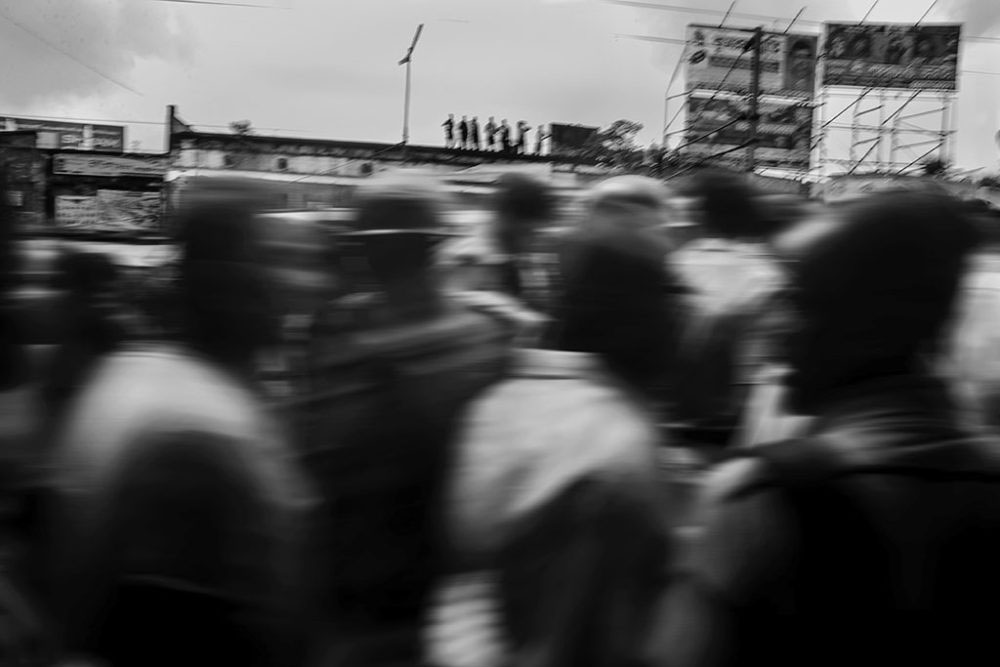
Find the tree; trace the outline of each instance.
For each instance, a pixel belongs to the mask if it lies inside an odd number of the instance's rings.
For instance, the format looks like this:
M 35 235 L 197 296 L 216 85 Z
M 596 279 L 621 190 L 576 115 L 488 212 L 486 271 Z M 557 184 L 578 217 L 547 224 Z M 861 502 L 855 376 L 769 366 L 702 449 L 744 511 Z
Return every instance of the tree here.
M 643 159 L 643 150 L 636 145 L 635 137 L 643 128 L 643 124 L 621 118 L 595 134 L 588 143 L 584 150 L 585 157 L 593 159 L 602 165 L 616 170 L 627 171 L 641 170 Z
M 923 171 L 926 176 L 941 176 L 945 175 L 950 167 L 947 161 L 939 158 L 933 158 L 923 164 Z
M 246 136 L 254 134 L 255 131 L 250 120 L 241 120 L 235 121 L 229 123 L 230 130 L 235 134 L 239 136 Z

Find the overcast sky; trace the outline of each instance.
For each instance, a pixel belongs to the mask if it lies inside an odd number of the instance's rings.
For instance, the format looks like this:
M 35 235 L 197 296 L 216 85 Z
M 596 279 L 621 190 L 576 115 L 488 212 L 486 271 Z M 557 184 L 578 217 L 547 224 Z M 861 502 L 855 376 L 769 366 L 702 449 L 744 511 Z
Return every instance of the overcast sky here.
M 442 141 L 440 124 L 447 114 L 527 120 L 532 126 L 552 122 L 604 125 L 622 117 L 643 123 L 642 144 L 660 137 L 664 121 L 664 92 L 683 48 L 680 44 L 652 43 L 618 36 L 624 34 L 683 39 L 687 22 L 719 23 L 721 16 L 625 6 L 598 0 L 215 0 L 220 3 L 269 5 L 265 8 L 197 4 L 175 0 L 0 0 L 0 58 L 7 64 L 2 75 L 0 115 L 30 115 L 146 122 L 128 125 L 128 140 L 140 141 L 142 150 L 162 150 L 165 105 L 177 104 L 182 117 L 199 129 L 222 132 L 230 121 L 249 118 L 260 133 L 394 143 L 401 138 L 405 68 L 398 65 L 419 22 L 426 25 L 414 55 L 410 142 L 437 145 Z M 958 164 L 996 171 L 1000 154 L 993 138 L 1000 126 L 1000 0 L 938 0 L 927 15 L 925 22 L 966 22 L 962 35 L 995 36 L 997 41 L 964 41 L 959 67 L 998 75 L 965 73 L 960 80 Z M 729 26 L 784 28 L 806 0 L 737 0 Z M 861 20 L 873 0 L 812 1 L 796 30 L 818 33 L 817 20 Z M 916 21 L 932 3 L 928 0 L 879 0 L 868 22 Z M 732 0 L 662 0 L 662 4 L 725 12 Z M 785 18 L 769 22 L 742 14 Z M 682 91 L 680 76 L 672 90 Z

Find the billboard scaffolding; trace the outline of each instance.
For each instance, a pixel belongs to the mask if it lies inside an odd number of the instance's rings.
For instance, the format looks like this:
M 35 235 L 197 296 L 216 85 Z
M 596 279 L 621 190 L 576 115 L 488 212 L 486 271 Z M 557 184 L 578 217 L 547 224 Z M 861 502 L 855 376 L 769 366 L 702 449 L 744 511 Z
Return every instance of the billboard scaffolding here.
M 824 25 L 823 60 L 814 149 L 819 176 L 873 172 L 902 174 L 930 159 L 951 160 L 955 117 L 954 111 L 961 27 L 955 24 L 937 25 L 896 24 L 852 24 L 830 23 Z

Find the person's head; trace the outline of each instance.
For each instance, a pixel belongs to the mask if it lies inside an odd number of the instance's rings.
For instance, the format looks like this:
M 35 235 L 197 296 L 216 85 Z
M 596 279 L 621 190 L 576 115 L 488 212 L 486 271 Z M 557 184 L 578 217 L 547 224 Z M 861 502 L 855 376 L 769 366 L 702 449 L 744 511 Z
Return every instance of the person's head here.
M 834 33 L 830 39 L 830 52 L 836 57 L 840 57 L 845 53 L 847 44 L 845 37 L 839 33 Z
M 698 220 L 706 235 L 718 238 L 755 240 L 767 235 L 769 229 L 763 222 L 755 188 L 747 181 L 745 175 L 719 170 L 705 170 L 695 175 L 690 184 L 689 193 L 696 201 L 696 210 L 699 211 Z
M 518 254 L 526 250 L 540 227 L 553 220 L 556 212 L 556 200 L 551 188 L 548 184 L 537 178 L 526 174 L 516 172 L 505 174 L 498 180 L 493 202 L 497 222 L 495 230 L 496 240 L 505 253 Z
M 935 46 L 933 40 L 927 36 L 921 36 L 917 38 L 916 47 L 917 55 L 924 58 L 932 58 L 935 54 Z
M 449 119 L 453 119 L 454 117 L 454 115 L 453 114 L 449 114 L 448 117 Z
M 184 211 L 180 219 L 179 239 L 182 250 L 180 266 L 180 300 L 185 333 L 190 344 L 229 366 L 245 370 L 259 350 L 275 341 L 278 333 L 276 314 L 273 308 L 271 291 L 262 262 L 258 223 L 253 207 L 243 201 L 225 198 L 215 201 L 201 203 Z
M 644 176 L 628 175 L 608 179 L 596 185 L 588 194 L 585 219 L 583 225 L 584 229 L 629 231 L 638 234 L 648 242 L 658 247 L 665 253 L 668 248 L 667 225 L 670 221 L 669 190 L 660 180 Z
M 566 239 L 559 258 L 562 279 L 553 310 L 553 320 L 548 337 L 551 348 L 596 354 L 617 377 L 636 389 L 650 392 L 656 390 L 665 373 L 676 336 L 670 298 L 670 280 L 662 253 L 639 236 L 616 231 L 588 232 L 575 233 Z
M 859 34 L 853 39 L 851 44 L 854 57 L 859 58 L 867 57 L 870 55 L 871 47 L 871 41 L 867 34 Z
M 375 278 L 382 286 L 387 288 L 429 278 L 434 264 L 434 250 L 438 242 L 447 236 L 444 230 L 445 195 L 436 179 L 423 175 L 397 173 L 370 179 L 360 190 L 353 237 L 361 242 L 367 262 Z
M 943 195 L 911 192 L 885 192 L 845 206 L 821 234 L 799 252 L 799 258 L 791 270 L 790 304 L 797 315 L 785 349 L 792 372 L 786 380 L 792 409 L 806 413 L 818 413 L 837 393 L 863 382 L 894 376 L 930 372 L 933 356 L 937 354 L 951 318 L 968 258 L 977 241 L 977 233 L 960 202 Z

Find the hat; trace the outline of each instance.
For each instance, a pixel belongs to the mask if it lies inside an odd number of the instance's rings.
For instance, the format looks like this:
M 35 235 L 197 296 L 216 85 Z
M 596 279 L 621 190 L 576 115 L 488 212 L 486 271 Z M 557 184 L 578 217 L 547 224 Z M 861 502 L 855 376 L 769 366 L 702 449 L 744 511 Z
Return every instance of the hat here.
M 370 237 L 392 235 L 415 235 L 437 237 L 453 237 L 459 234 L 446 229 L 444 214 L 446 206 L 446 195 L 437 180 L 427 176 L 408 174 L 394 174 L 375 177 L 361 186 L 359 193 L 360 203 L 353 222 L 354 229 L 343 235 L 350 237 Z

